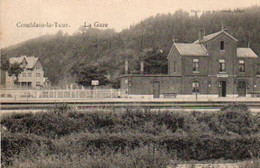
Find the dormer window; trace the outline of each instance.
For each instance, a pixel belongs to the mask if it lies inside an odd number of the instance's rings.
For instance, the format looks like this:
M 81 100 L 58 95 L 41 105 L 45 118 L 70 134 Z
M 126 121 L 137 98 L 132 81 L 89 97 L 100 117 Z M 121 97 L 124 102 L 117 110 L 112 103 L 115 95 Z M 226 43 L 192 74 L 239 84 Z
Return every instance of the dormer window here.
M 25 59 L 21 62 L 21 64 L 24 68 L 25 67 L 27 63 Z
M 221 41 L 220 44 L 220 50 L 224 50 L 225 49 L 224 42 L 225 41 Z
M 40 66 L 38 65 L 36 65 L 36 70 L 40 70 Z

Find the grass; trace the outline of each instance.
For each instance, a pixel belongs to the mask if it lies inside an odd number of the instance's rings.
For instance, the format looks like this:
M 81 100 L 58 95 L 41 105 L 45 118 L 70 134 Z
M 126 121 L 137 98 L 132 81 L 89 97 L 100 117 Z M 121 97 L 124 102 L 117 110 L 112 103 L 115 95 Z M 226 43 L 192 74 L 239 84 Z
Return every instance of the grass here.
M 214 113 L 196 112 L 189 113 L 173 112 L 152 112 L 148 109 L 139 108 L 133 109 L 127 108 L 123 110 L 103 113 L 95 112 L 90 113 L 73 111 L 66 106 L 58 107 L 46 113 L 38 113 L 16 114 L 3 116 L 1 120 L 1 131 L 2 135 L 1 142 L 2 147 L 1 150 L 2 167 L 94 167 L 103 168 L 112 167 L 166 167 L 170 164 L 175 164 L 186 161 L 190 162 L 193 160 L 200 162 L 225 161 L 239 161 L 255 159 L 251 165 L 255 164 L 259 165 L 260 147 L 259 133 L 260 127 L 260 115 L 252 115 L 246 106 L 234 104 L 224 108 L 219 112 Z

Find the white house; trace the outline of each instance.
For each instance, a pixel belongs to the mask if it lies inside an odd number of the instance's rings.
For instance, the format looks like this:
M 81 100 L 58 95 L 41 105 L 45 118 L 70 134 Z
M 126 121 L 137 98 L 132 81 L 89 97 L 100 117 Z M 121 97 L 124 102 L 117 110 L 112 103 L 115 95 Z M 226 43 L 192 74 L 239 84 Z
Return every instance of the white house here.
M 38 88 L 42 87 L 46 87 L 50 85 L 48 78 L 44 77 L 44 73 L 43 68 L 39 60 L 40 59 L 33 56 L 22 56 L 20 57 L 13 57 L 9 59 L 10 64 L 14 64 L 16 62 L 20 64 L 24 68 L 23 72 L 19 75 L 18 80 L 18 87 Z M 13 88 L 15 85 L 15 81 L 16 77 L 14 75 L 10 77 L 8 74 L 8 72 L 6 72 L 6 87 L 11 88 Z

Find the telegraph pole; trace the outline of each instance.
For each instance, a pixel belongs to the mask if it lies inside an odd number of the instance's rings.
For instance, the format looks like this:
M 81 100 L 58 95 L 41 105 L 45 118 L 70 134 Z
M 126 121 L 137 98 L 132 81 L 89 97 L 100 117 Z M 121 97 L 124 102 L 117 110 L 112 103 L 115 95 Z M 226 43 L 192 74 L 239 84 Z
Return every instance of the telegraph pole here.
M 198 13 L 200 13 L 200 10 L 191 10 L 191 13 L 194 13 L 194 16 L 197 17 L 198 17 Z

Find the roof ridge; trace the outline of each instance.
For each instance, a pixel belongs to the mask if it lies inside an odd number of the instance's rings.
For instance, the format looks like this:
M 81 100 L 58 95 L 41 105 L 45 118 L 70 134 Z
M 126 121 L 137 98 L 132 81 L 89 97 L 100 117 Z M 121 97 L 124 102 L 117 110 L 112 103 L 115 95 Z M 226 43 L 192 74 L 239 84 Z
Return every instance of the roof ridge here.
M 208 51 L 203 44 L 200 44 L 202 47 L 207 53 L 208 55 Z
M 39 59 L 38 57 L 32 56 L 21 55 L 20 57 L 11 57 L 10 59 L 10 63 L 15 62 L 16 62 L 20 63 L 24 60 L 24 58 L 27 63 L 27 68 L 33 68 Z
M 236 41 L 239 41 L 237 39 L 228 33 L 224 30 L 219 30 L 221 31 L 217 31 L 217 32 L 206 35 L 201 39 L 203 40 L 197 40 L 193 42 L 193 43 L 197 44 L 196 43 L 209 41 L 210 40 L 214 38 L 220 34 L 223 33 L 230 37 L 231 38 Z

